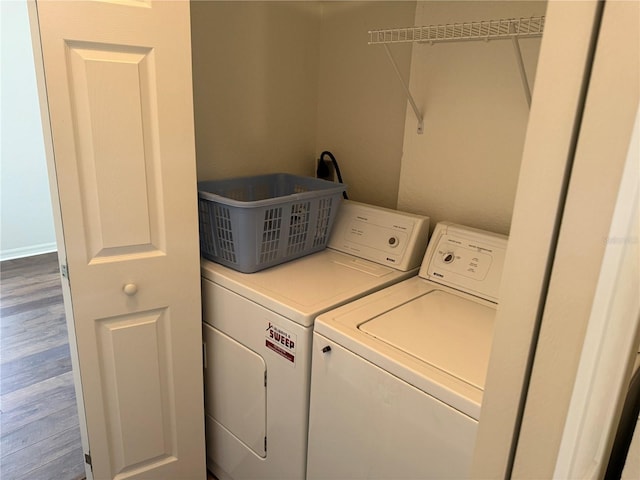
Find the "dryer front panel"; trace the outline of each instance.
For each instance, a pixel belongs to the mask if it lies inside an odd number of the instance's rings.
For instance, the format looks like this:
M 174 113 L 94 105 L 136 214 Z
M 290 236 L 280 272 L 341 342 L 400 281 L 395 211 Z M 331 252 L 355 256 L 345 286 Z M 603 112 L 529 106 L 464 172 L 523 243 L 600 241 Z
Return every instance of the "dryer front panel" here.
M 265 379 L 267 368 L 264 359 L 259 355 L 211 326 L 204 324 L 203 335 L 206 347 L 205 354 L 205 371 L 207 375 L 205 386 L 205 410 L 223 428 L 235 436 L 256 454 L 262 457 L 266 456 L 265 444 L 266 432 L 266 388 Z
M 218 478 L 275 480 L 286 479 L 301 479 L 305 478 L 308 412 L 311 330 L 300 325 L 232 291 L 205 279 L 203 285 L 204 326 L 207 355 L 205 369 L 207 456 L 207 465 Z

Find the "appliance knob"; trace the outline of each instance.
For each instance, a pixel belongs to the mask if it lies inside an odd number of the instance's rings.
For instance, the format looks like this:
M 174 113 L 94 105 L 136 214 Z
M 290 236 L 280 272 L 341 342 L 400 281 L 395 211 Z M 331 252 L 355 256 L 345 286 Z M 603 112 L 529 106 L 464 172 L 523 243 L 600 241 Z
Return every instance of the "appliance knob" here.
M 397 247 L 399 243 L 399 241 L 398 237 L 394 236 L 390 236 L 388 240 L 388 245 L 393 248 Z
M 455 257 L 453 252 L 448 252 L 444 254 L 442 258 L 444 263 L 449 264 L 453 262 L 455 258 Z

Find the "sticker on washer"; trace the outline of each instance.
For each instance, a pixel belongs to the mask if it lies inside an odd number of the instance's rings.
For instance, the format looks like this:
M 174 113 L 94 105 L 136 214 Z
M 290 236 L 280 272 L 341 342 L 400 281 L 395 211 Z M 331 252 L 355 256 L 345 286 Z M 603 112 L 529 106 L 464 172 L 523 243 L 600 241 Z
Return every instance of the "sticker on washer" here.
M 268 328 L 266 330 L 266 347 L 278 354 L 295 365 L 296 347 L 297 342 L 295 334 L 290 333 L 283 329 L 269 322 Z

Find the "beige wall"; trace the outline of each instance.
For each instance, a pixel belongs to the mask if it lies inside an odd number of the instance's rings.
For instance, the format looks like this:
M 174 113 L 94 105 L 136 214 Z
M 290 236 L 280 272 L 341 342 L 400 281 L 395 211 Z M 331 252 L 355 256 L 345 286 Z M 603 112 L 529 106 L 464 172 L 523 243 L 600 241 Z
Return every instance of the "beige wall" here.
M 396 207 L 406 103 L 401 86 L 381 47 L 367 45 L 369 29 L 413 25 L 415 2 L 382 1 L 310 2 L 278 2 L 268 1 L 244 2 L 194 1 L 191 6 L 194 94 L 198 180 L 281 171 L 313 176 L 317 157 L 324 150 L 331 150 L 337 158 L 351 198 L 388 207 Z M 397 54 L 397 62 L 408 80 L 411 50 L 409 45 Z
M 193 1 L 191 5 L 194 100 L 198 180 L 204 180 L 282 171 L 297 174 L 312 175 L 315 152 L 317 91 L 318 87 L 318 41 L 320 29 L 321 11 L 319 2 L 247 2 Z
M 400 170 L 406 101 L 402 87 L 381 45 L 368 46 L 368 30 L 410 26 L 414 23 L 415 2 L 358 2 L 354 1 L 338 2 L 323 2 L 320 51 L 317 153 L 326 150 L 332 151 L 338 160 L 351 199 L 392 208 L 396 207 Z M 410 44 L 397 52 L 396 60 L 404 76 L 408 79 L 411 55 Z
M 398 208 L 429 215 L 434 225 L 437 221 L 448 220 L 501 233 L 509 232 L 518 175 L 529 111 L 524 95 L 511 41 L 487 41 L 413 46 L 410 89 L 419 108 L 424 114 L 424 135 L 416 134 L 416 119 L 411 108 L 407 112 L 398 202 Z M 424 25 L 541 15 L 545 12 L 545 2 L 477 2 L 428 2 L 419 2 L 416 12 L 416 25 Z M 520 41 L 529 79 L 533 79 L 541 39 L 524 39 Z

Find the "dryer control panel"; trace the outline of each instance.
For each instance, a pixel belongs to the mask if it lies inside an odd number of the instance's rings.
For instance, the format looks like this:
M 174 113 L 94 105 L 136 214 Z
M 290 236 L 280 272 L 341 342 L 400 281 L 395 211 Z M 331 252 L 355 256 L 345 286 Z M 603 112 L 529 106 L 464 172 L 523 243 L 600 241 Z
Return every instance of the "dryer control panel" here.
M 436 226 L 423 261 L 419 276 L 430 280 L 486 299 L 496 303 L 498 299 L 498 291 L 502 274 L 505 253 L 508 240 L 506 236 L 446 222 L 440 222 Z
M 429 226 L 429 217 L 412 214 L 347 200 L 343 200 L 333 227 L 331 237 L 328 243 L 329 248 L 381 264 L 390 266 L 398 270 L 406 271 L 419 267 L 427 246 Z

